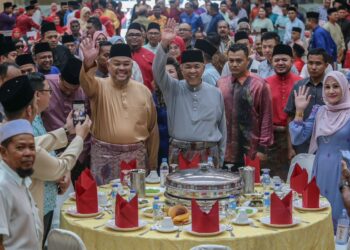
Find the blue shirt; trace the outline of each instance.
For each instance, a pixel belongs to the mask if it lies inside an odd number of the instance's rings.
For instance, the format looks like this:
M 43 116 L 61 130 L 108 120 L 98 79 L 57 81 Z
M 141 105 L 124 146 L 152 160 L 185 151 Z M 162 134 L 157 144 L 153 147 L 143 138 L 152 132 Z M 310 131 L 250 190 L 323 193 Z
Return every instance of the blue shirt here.
M 313 31 L 312 37 L 310 43 L 308 51 L 309 50 L 315 48 L 321 48 L 325 49 L 328 54 L 333 57 L 333 62 L 337 61 L 337 49 L 336 45 L 331 36 L 329 32 L 323 28 L 319 26 L 317 26 Z
M 45 181 L 44 184 L 44 215 L 45 215 L 49 212 L 54 210 L 56 202 L 57 191 L 57 186 L 56 182 L 52 181 Z M 47 134 L 47 132 L 43 125 L 43 121 L 39 115 L 37 115 L 33 121 L 32 124 L 33 128 L 34 136 L 40 136 L 46 134 Z M 55 152 L 50 152 L 51 155 L 55 156 Z
M 199 28 L 203 29 L 203 24 L 201 19 L 200 16 L 199 16 L 193 13 L 190 17 L 187 13 L 182 13 L 180 16 L 180 23 L 186 23 L 192 26 L 192 31 L 193 35 L 198 29 Z
M 213 63 L 209 63 L 205 65 L 205 69 L 203 74 L 202 77 L 203 82 L 209 83 L 209 84 L 213 86 L 217 86 L 217 81 L 219 80 L 220 76 L 219 72 L 216 69 L 212 64 Z
M 274 26 L 276 22 L 279 15 L 278 15 L 274 13 L 270 14 L 270 16 L 268 17 L 272 22 Z
M 51 66 L 51 67 L 50 71 L 43 71 L 42 69 L 38 69 L 39 72 L 45 75 L 50 74 L 60 74 L 60 70 L 55 66 Z
M 219 13 L 217 14 L 213 17 L 212 18 L 209 24 L 206 32 L 208 33 L 213 32 L 217 33 L 217 25 L 219 21 L 224 20 L 225 20 L 223 16 Z

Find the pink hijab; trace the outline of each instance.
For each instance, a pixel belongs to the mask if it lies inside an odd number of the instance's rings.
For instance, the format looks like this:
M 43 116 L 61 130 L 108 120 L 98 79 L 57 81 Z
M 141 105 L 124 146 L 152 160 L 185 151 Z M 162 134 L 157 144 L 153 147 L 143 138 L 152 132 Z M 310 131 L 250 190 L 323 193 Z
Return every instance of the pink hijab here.
M 317 149 L 317 138 L 320 136 L 328 136 L 334 134 L 346 124 L 350 118 L 350 96 L 348 82 L 344 74 L 338 71 L 331 71 L 326 75 L 324 79 L 324 83 L 326 82 L 328 77 L 333 77 L 339 84 L 342 90 L 342 98 L 338 104 L 334 105 L 327 103 L 327 99 L 324 93 L 325 83 L 323 86 L 323 99 L 326 104 L 320 107 L 317 113 L 313 132 L 310 144 L 309 153 L 314 153 Z

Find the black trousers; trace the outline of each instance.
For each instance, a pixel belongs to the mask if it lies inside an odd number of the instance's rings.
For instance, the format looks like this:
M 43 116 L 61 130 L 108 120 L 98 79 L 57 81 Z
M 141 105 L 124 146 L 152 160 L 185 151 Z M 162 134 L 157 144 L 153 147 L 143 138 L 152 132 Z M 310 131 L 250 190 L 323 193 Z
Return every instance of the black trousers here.
M 43 241 L 42 246 L 44 250 L 44 246 L 49 232 L 50 231 L 53 218 L 54 210 L 53 210 L 49 212 L 44 216 L 44 226 Z

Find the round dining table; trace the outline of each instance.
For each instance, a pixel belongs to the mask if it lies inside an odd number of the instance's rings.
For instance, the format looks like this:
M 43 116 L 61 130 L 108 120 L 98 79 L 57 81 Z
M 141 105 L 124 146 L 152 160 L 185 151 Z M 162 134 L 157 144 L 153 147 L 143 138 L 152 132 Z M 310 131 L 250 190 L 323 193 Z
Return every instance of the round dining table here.
M 262 224 L 258 219 L 265 215 L 261 212 L 257 213 L 252 217 L 254 224 L 242 226 L 232 224 L 233 228 L 233 237 L 228 230 L 216 236 L 195 236 L 188 233 L 180 226 L 180 233 L 177 231 L 170 233 L 163 233 L 148 229 L 152 226 L 153 220 L 142 215 L 140 208 L 139 218 L 148 222 L 148 225 L 136 231 L 128 232 L 123 232 L 115 231 L 104 226 L 105 223 L 113 218 L 112 213 L 106 211 L 102 217 L 84 218 L 78 218 L 67 214 L 66 211 L 70 206 L 75 206 L 75 201 L 69 198 L 61 208 L 60 227 L 67 230 L 72 231 L 79 235 L 85 244 L 88 250 L 131 250 L 135 249 L 146 250 L 173 250 L 190 249 L 195 246 L 203 244 L 212 244 L 228 246 L 235 250 L 334 250 L 335 246 L 331 213 L 330 207 L 320 211 L 302 211 L 293 209 L 293 217 L 299 218 L 301 223 L 292 227 L 284 228 L 273 228 Z M 99 187 L 99 191 L 109 193 L 112 186 L 107 185 Z M 159 199 L 164 200 L 164 196 L 162 194 Z M 154 198 L 147 198 L 151 203 Z M 148 230 L 147 234 L 139 235 Z M 147 186 L 156 187 L 153 184 Z

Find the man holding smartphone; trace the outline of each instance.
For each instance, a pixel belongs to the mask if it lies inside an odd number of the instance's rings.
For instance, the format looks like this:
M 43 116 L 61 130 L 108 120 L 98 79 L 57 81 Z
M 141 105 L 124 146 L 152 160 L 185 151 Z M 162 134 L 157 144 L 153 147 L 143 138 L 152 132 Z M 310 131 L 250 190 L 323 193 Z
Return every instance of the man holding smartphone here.
M 125 44 L 118 44 L 112 45 L 109 58 L 107 65 L 109 73 L 109 77 L 105 78 L 95 78 L 96 65 L 95 61 L 98 54 L 98 50 L 89 37 L 82 42 L 81 47 L 84 57 L 83 66 L 80 72 L 80 80 L 81 86 L 88 97 L 90 102 L 92 119 L 93 123 L 92 128 L 91 151 L 91 171 L 95 178 L 98 185 L 109 183 L 112 179 L 119 178 L 120 172 L 120 163 L 124 161 L 128 162 L 132 160 L 137 160 L 137 168 L 149 169 L 156 169 L 157 165 L 157 158 L 159 143 L 159 136 L 157 122 L 157 114 L 151 93 L 146 86 L 131 79 L 132 69 L 131 48 Z

